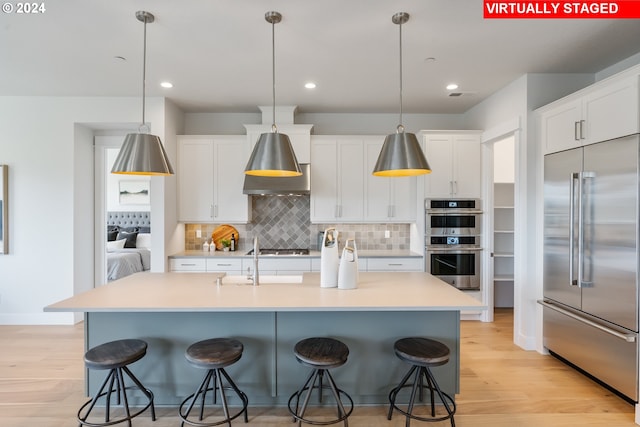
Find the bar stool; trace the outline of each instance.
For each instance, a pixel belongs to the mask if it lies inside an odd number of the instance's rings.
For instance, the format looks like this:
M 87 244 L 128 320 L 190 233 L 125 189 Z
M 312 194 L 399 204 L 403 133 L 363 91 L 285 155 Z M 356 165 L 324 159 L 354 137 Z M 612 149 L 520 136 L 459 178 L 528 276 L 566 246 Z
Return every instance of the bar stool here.
M 353 411 L 353 401 L 347 393 L 337 387 L 329 369 L 341 366 L 346 363 L 349 352 L 348 347 L 340 341 L 330 338 L 320 338 L 316 337 L 302 340 L 297 343 L 294 348 L 294 353 L 298 362 L 312 369 L 303 386 L 289 397 L 288 404 L 289 411 L 300 427 L 302 422 L 314 425 L 328 425 L 344 421 L 344 427 L 348 426 L 347 419 Z M 313 420 L 304 417 L 313 389 L 319 389 L 319 402 L 322 402 L 322 389 L 331 389 L 332 395 L 336 402 L 338 413 L 337 418 L 329 420 Z M 346 412 L 341 396 L 349 400 L 349 410 Z M 301 407 L 299 407 L 300 398 L 306 390 L 306 394 Z M 322 383 L 326 374 L 328 385 Z M 295 399 L 295 408 L 291 407 Z
M 190 395 L 180 404 L 179 415 L 182 421 L 181 426 L 185 423 L 196 426 L 214 426 L 226 423 L 230 427 L 232 420 L 243 414 L 245 423 L 249 421 L 247 413 L 248 401 L 246 394 L 239 389 L 227 373 L 224 368 L 233 364 L 241 358 L 243 350 L 243 344 L 238 340 L 226 338 L 215 338 L 197 342 L 188 347 L 185 354 L 186 359 L 193 367 L 201 369 L 208 369 L 204 379 L 196 391 Z M 206 393 L 213 390 L 213 405 L 217 403 L 217 392 L 219 392 L 224 419 L 212 422 L 204 422 L 204 414 Z M 225 390 L 232 390 L 242 400 L 242 409 L 230 416 L 229 412 Z M 200 395 L 200 408 L 198 421 L 188 419 L 189 415 Z M 223 376 L 229 386 L 223 385 Z M 190 401 L 186 411 L 182 409 Z
M 389 394 L 390 406 L 387 419 L 391 420 L 394 409 L 406 416 L 406 427 L 409 427 L 411 419 L 428 422 L 437 422 L 450 419 L 451 426 L 455 427 L 454 415 L 456 411 L 456 405 L 453 399 L 447 394 L 442 392 L 433 375 L 430 368 L 446 364 L 449 360 L 450 350 L 445 344 L 431 339 L 416 337 L 398 339 L 394 345 L 394 351 L 397 357 L 412 366 L 398 386 L 391 390 Z M 419 400 L 422 401 L 423 388 L 430 390 L 431 417 L 419 416 L 412 413 L 414 406 L 416 394 L 419 394 Z M 405 387 L 411 387 L 411 393 L 406 411 L 397 406 L 396 399 L 398 392 Z M 434 390 L 443 404 L 447 414 L 442 416 L 435 416 Z M 406 383 L 413 374 L 413 384 Z M 426 385 L 422 381 L 426 379 Z
M 104 370 L 109 369 L 108 374 L 95 396 L 81 407 L 77 414 L 79 425 L 95 427 L 100 426 L 108 426 L 127 421 L 131 427 L 131 420 L 150 407 L 152 420 L 156 421 L 153 393 L 143 385 L 126 366 L 139 360 L 145 356 L 147 347 L 147 342 L 137 339 L 123 339 L 102 344 L 93 348 L 86 352 L 84 357 L 85 365 L 88 369 Z M 148 400 L 146 406 L 134 413 L 130 412 L 126 390 L 138 388 Z M 103 397 L 105 397 L 105 411 L 104 422 L 97 422 L 87 421 L 96 404 Z M 111 398 L 114 391 L 116 395 L 116 405 L 120 405 L 122 399 L 125 416 L 121 418 L 111 419 Z M 124 380 L 124 373 L 136 386 L 126 386 Z M 82 415 L 83 410 L 89 406 L 86 412 Z M 108 383 L 108 390 L 104 390 Z

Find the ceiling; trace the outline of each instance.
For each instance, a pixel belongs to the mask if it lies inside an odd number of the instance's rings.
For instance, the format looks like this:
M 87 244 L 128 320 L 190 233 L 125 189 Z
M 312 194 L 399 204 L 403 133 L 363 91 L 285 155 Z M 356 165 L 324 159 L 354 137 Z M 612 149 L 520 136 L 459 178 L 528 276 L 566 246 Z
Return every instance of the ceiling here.
M 394 12 L 407 11 L 412 18 L 403 26 L 403 104 L 405 113 L 461 113 L 525 73 L 594 73 L 640 51 L 640 20 L 484 20 L 481 0 L 183 0 L 59 0 L 44 2 L 46 12 L 32 15 L 0 14 L 0 95 L 82 96 L 141 96 L 143 24 L 134 17 L 137 10 L 147 10 L 155 15 L 155 22 L 147 26 L 147 96 L 166 96 L 187 112 L 259 112 L 257 106 L 272 104 L 271 25 L 263 18 L 266 11 L 276 10 L 284 17 L 275 27 L 276 63 L 276 104 L 297 105 L 300 112 L 324 112 L 393 113 L 399 110 L 399 27 L 390 21 Z M 450 97 L 445 85 L 455 81 L 462 96 Z M 173 89 L 163 89 L 158 84 L 165 79 L 174 83 Z M 306 81 L 315 81 L 317 88 L 310 91 L 303 86 Z

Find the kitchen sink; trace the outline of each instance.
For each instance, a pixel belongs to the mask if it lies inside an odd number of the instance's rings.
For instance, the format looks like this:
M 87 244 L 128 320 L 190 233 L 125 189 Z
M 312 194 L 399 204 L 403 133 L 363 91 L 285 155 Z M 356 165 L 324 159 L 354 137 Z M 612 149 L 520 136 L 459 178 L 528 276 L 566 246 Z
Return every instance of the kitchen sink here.
M 280 284 L 284 283 L 291 284 L 298 284 L 302 283 L 303 275 L 259 275 L 259 285 L 268 284 Z M 225 275 L 222 279 L 222 284 L 251 285 L 253 284 L 251 279 L 248 279 L 246 275 Z

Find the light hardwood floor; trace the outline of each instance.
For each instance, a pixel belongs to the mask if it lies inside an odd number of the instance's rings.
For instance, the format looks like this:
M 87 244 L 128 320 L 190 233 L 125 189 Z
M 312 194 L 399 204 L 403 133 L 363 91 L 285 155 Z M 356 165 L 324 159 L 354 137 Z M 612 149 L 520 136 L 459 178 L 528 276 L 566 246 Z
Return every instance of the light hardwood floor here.
M 563 427 L 590 426 L 617 427 L 634 426 L 634 407 L 602 387 L 551 357 L 521 350 L 512 343 L 512 312 L 508 310 L 497 310 L 495 323 L 462 322 L 461 393 L 456 396 L 458 411 L 455 418 L 457 427 Z M 0 326 L 0 427 L 44 426 L 49 427 L 76 426 L 75 415 L 80 405 L 86 401 L 83 391 L 83 333 L 81 324 L 74 326 Z M 395 414 L 392 421 L 386 421 L 386 407 L 357 407 L 349 420 L 351 427 L 404 426 L 404 418 L 399 414 Z M 250 408 L 249 426 L 292 426 L 291 419 L 282 409 Z M 158 427 L 179 426 L 179 420 L 175 414 L 175 408 L 158 408 L 158 421 L 153 423 L 146 412 L 134 420 L 134 427 Z M 413 421 L 412 426 L 430 425 L 449 426 L 447 422 L 430 424 Z M 241 420 L 235 420 L 234 426 L 245 425 Z

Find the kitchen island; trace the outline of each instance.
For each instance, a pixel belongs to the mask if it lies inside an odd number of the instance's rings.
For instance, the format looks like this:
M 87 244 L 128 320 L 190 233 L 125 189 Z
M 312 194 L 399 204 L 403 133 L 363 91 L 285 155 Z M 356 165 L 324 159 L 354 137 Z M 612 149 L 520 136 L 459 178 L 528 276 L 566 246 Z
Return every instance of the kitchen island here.
M 282 406 L 304 379 L 307 369 L 295 361 L 292 348 L 298 340 L 313 336 L 330 336 L 344 341 L 350 348 L 348 363 L 334 371 L 335 379 L 357 404 L 386 404 L 389 389 L 398 382 L 407 368 L 393 355 L 393 344 L 397 338 L 416 335 L 430 337 L 444 342 L 452 350 L 449 363 L 433 370 L 444 391 L 453 395 L 459 391 L 459 341 L 460 311 L 483 308 L 480 302 L 427 273 L 385 273 L 360 273 L 358 289 L 319 288 L 319 273 L 304 273 L 301 283 L 264 283 L 259 286 L 215 283 L 222 273 L 138 273 L 46 307 L 44 311 L 68 311 L 85 312 L 85 345 L 87 349 L 108 341 L 125 338 L 140 338 L 150 343 L 147 356 L 132 366 L 132 370 L 155 394 L 157 404 L 176 405 L 196 387 L 203 373 L 191 367 L 184 358 L 184 350 L 195 341 L 213 337 L 234 337 L 243 342 L 245 350 L 241 360 L 229 368 L 229 372 L 249 397 L 251 406 Z M 94 392 L 105 373 L 91 371 L 87 373 L 87 390 Z

